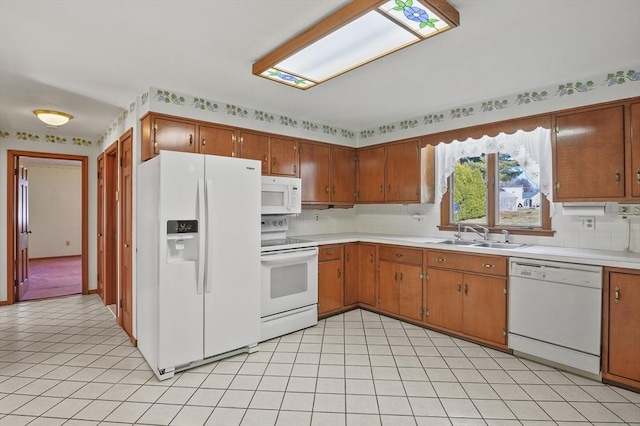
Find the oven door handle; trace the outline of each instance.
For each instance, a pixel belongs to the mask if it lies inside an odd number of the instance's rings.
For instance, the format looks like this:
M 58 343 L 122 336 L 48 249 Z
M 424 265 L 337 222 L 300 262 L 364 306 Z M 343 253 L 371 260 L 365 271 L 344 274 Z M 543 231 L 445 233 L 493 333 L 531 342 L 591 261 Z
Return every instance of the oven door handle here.
M 307 250 L 292 252 L 272 254 L 261 254 L 261 263 L 266 264 L 285 263 L 289 263 L 292 261 L 299 261 L 304 259 L 308 259 L 317 258 L 318 252 L 316 248 L 312 250 Z

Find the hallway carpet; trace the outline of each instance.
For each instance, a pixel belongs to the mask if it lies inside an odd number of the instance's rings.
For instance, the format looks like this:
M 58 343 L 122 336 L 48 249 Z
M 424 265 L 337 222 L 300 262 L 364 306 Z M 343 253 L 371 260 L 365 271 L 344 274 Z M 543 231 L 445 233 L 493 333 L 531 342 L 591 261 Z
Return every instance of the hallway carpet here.
M 54 258 L 32 259 L 29 262 L 29 288 L 21 300 L 30 300 L 78 294 L 82 292 L 82 275 L 81 256 L 67 256 Z

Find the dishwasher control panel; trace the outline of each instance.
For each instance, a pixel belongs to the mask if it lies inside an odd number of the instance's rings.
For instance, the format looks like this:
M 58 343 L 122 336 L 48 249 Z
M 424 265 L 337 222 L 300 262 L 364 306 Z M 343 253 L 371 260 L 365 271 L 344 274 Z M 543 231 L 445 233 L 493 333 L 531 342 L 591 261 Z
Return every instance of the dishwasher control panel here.
M 602 268 L 597 266 L 567 263 L 525 259 L 520 259 L 512 258 L 510 264 L 510 276 L 524 278 L 539 281 L 547 281 L 572 285 L 595 288 L 602 288 Z

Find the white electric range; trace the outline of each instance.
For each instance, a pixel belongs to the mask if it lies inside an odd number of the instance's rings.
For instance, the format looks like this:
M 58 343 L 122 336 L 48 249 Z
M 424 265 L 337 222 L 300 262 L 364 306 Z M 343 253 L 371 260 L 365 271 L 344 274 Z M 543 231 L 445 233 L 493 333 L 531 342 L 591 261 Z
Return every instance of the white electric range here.
M 261 223 L 261 342 L 309 327 L 317 324 L 318 282 L 318 253 L 317 242 L 286 237 L 289 217 L 277 215 L 262 215 Z

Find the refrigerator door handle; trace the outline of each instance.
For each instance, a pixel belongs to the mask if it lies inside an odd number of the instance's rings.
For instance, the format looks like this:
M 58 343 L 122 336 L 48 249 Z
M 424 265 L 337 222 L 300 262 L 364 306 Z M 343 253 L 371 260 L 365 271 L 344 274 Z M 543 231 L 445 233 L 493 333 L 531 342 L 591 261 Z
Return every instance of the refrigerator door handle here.
M 205 252 L 205 235 L 206 227 L 201 226 L 205 223 L 205 182 L 203 179 L 199 179 L 197 184 L 198 192 L 197 196 L 198 212 L 198 219 L 200 226 L 200 234 L 198 240 L 198 263 L 197 288 L 197 294 L 201 294 L 203 293 L 205 266 L 206 259 Z
M 211 195 L 213 184 L 212 180 L 206 178 L 205 203 L 205 211 L 207 224 L 205 236 L 206 235 L 207 252 L 206 255 L 207 260 L 206 265 L 206 279 L 204 283 L 206 293 L 211 293 L 212 290 L 211 285 L 213 278 L 213 262 L 209 261 L 209 259 L 213 259 L 214 254 L 213 251 L 213 237 L 212 233 L 213 229 L 212 222 L 213 224 Z

